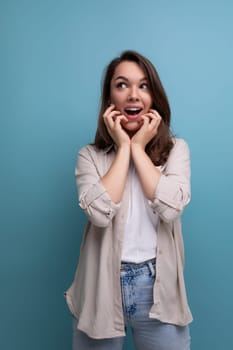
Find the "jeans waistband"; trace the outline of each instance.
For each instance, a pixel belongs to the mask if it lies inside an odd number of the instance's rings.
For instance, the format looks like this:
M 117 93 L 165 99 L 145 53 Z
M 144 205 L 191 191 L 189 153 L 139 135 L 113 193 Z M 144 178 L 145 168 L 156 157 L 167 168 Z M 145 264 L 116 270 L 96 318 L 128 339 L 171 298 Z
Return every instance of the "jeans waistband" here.
M 121 270 L 123 270 L 126 265 L 131 266 L 135 268 L 140 268 L 146 265 L 151 264 L 155 264 L 156 262 L 156 258 L 154 258 L 138 263 L 130 262 L 122 261 L 121 264 Z
M 128 273 L 132 273 L 134 270 L 134 274 L 141 274 L 144 269 L 147 268 L 150 272 L 151 276 L 155 276 L 155 275 L 156 266 L 155 268 L 156 263 L 156 258 L 155 258 L 139 263 L 135 263 L 122 261 L 121 264 L 121 274 Z

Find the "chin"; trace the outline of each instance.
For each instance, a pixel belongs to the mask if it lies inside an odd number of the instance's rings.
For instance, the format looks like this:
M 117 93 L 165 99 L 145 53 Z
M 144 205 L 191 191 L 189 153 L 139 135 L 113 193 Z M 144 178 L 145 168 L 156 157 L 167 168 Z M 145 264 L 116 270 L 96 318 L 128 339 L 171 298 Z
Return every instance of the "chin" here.
M 135 124 L 133 125 L 123 125 L 124 130 L 128 133 L 131 134 L 137 133 L 136 132 L 140 129 L 140 125 L 139 127 L 138 122 L 136 126 Z
M 134 121 L 129 121 L 126 123 L 122 123 L 122 127 L 126 130 L 132 131 L 136 131 L 140 129 L 141 124 L 140 121 L 136 120 Z

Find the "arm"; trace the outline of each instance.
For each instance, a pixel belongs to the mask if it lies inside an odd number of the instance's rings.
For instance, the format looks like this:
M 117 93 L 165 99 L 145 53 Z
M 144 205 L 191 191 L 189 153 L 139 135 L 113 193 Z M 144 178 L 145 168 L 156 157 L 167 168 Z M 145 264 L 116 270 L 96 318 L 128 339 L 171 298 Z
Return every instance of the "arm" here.
M 129 166 L 130 154 L 130 147 L 126 145 L 122 146 L 117 149 L 116 155 L 111 166 L 108 171 L 101 179 L 101 181 L 106 190 L 114 203 L 119 203 L 121 200 L 126 181 Z
M 131 151 L 132 149 L 132 156 L 137 173 L 139 177 L 142 188 L 144 193 L 147 198 L 148 199 L 152 201 L 154 196 L 155 191 L 157 187 L 161 174 L 161 173 L 154 165 L 149 157 L 146 153 L 144 149 L 143 149 L 137 144 L 132 144 Z
M 104 155 L 104 153 L 100 151 L 98 152 L 91 146 L 87 146 L 79 151 L 75 171 L 76 183 L 78 191 L 79 199 L 79 204 L 86 214 L 91 222 L 95 225 L 101 227 L 106 227 L 111 221 L 120 207 L 120 204 L 115 204 L 111 199 L 108 193 L 103 185 L 101 181 L 101 175 L 99 171 L 99 167 L 106 161 L 103 157 L 108 157 L 111 155 Z
M 126 118 L 113 108 L 116 106 L 111 105 L 104 114 L 103 118 L 108 131 L 114 142 L 117 147 L 116 157 L 114 159 L 111 166 L 106 174 L 102 177 L 101 181 L 103 185 L 106 189 L 111 199 L 115 203 L 119 203 L 122 197 L 127 177 L 130 159 L 130 140 L 128 135 L 123 129 L 121 125 L 121 121 Z
M 190 155 L 189 148 L 186 142 L 181 139 L 177 139 L 173 148 L 169 156 L 164 173 L 161 176 L 158 183 L 154 194 L 153 199 L 150 204 L 153 210 L 157 211 L 160 216 L 164 221 L 169 222 L 174 220 L 181 215 L 184 208 L 189 202 L 191 197 L 190 180 Z
M 88 216 L 91 222 L 97 226 L 107 226 L 114 216 L 119 207 L 126 181 L 130 158 L 130 140 L 128 136 L 123 130 L 121 126 L 121 120 L 125 118 L 118 111 L 114 110 L 115 106 L 111 105 L 106 111 L 103 117 L 104 121 L 109 133 L 117 146 L 117 151 L 107 172 L 103 175 L 99 173 L 97 164 L 100 162 L 100 157 L 104 157 L 103 153 L 94 151 L 93 148 L 84 148 L 79 154 L 76 170 L 77 187 L 78 187 L 80 206 L 84 210 Z M 107 160 L 102 159 L 102 163 Z
M 136 133 L 132 139 L 131 144 L 132 155 L 143 190 L 154 212 L 157 212 L 162 219 L 167 222 L 172 221 L 181 214 L 184 207 L 190 201 L 190 166 L 189 149 L 186 143 L 182 140 L 177 140 L 169 156 L 165 170 L 162 174 L 159 169 L 155 167 L 145 151 L 145 146 L 156 134 L 161 118 L 157 112 L 150 110 L 150 113 L 146 114 L 144 119 L 144 123 L 140 130 Z
M 153 199 L 155 191 L 161 175 L 160 171 L 156 168 L 149 157 L 145 151 L 146 146 L 149 142 L 157 133 L 158 128 L 161 121 L 160 115 L 154 110 L 150 110 L 143 118 L 143 124 L 137 133 L 133 137 L 131 141 L 131 152 L 135 167 L 140 180 L 141 185 L 145 195 L 149 200 Z

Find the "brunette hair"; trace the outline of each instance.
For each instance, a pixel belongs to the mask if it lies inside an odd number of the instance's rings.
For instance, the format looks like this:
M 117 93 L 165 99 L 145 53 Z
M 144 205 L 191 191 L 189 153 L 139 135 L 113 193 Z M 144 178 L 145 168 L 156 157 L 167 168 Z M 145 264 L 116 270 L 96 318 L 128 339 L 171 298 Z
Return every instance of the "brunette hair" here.
M 144 72 L 147 77 L 152 98 L 152 107 L 150 108 L 157 110 L 162 118 L 161 122 L 159 126 L 157 135 L 146 145 L 146 152 L 152 161 L 156 166 L 163 165 L 167 160 L 173 145 L 172 137 L 170 129 L 170 115 L 171 115 L 169 103 L 166 94 L 156 70 L 152 63 L 146 58 L 140 54 L 134 51 L 124 51 L 120 56 L 112 60 L 106 68 L 102 84 L 102 89 L 101 104 L 99 114 L 98 125 L 95 137 L 94 144 L 98 149 L 103 149 L 113 144 L 113 141 L 106 128 L 103 118 L 103 114 L 109 105 L 110 97 L 110 87 L 112 78 L 115 72 L 116 67 L 123 61 L 129 61 L 137 63 Z

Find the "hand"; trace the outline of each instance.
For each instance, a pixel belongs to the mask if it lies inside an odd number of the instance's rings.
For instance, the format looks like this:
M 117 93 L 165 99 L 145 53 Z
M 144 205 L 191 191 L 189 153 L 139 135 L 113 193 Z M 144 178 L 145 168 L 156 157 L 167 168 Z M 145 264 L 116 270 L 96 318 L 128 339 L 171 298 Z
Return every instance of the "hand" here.
M 137 132 L 132 138 L 131 141 L 131 145 L 135 145 L 136 144 L 140 146 L 144 151 L 146 146 L 151 140 L 151 139 L 155 137 L 158 131 L 158 129 L 162 119 L 158 112 L 156 110 L 150 109 L 146 114 L 142 116 L 142 122 L 143 122 L 141 127 Z
M 127 118 L 123 115 L 119 111 L 115 110 L 115 105 L 111 104 L 111 106 L 107 108 L 103 116 L 105 124 L 109 134 L 112 138 L 115 144 L 119 147 L 123 145 L 123 144 L 127 144 L 130 145 L 130 139 L 128 135 L 124 130 L 122 127 L 121 123 L 123 120 L 127 121 Z

